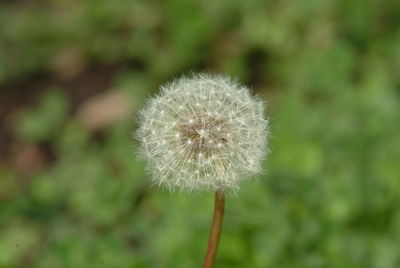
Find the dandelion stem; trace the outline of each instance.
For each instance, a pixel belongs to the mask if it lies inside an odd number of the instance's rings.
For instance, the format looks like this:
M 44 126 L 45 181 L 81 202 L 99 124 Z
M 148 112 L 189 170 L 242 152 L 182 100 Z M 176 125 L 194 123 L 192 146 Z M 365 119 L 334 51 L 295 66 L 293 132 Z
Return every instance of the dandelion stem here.
M 214 267 L 217 251 L 221 234 L 224 212 L 225 199 L 222 192 L 218 191 L 215 194 L 214 211 L 209 240 L 207 252 L 204 263 L 204 268 L 210 268 Z

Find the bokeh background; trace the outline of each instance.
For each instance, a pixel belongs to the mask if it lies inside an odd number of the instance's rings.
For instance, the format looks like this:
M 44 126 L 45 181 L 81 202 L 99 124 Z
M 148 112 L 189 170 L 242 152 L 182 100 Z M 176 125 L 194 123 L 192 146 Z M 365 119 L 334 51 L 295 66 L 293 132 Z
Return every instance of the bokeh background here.
M 225 223 L 216 267 L 345 268 L 400 268 L 400 2 L 396 0 L 308 0 L 296 1 L 224 0 L 210 1 L 180 0 L 152 1 L 118 0 L 14 0 L 3 1 L 0 7 L 0 267 L 158 267 L 201 267 L 206 246 L 213 207 L 213 195 L 209 193 L 170 193 L 152 186 L 143 164 L 137 158 L 132 133 L 136 128 L 137 111 L 162 83 L 185 74 L 202 71 L 226 74 L 237 78 L 266 100 L 271 121 L 270 156 L 265 162 L 265 173 L 256 180 L 243 184 L 238 196 L 228 196 Z

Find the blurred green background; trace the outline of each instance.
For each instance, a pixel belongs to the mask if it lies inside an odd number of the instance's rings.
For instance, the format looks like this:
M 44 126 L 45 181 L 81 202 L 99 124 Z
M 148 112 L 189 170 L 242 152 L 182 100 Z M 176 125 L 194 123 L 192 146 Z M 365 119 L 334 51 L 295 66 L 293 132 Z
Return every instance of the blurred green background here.
M 14 0 L 3 1 L 0 7 L 0 267 L 172 267 L 201 267 L 206 247 L 213 206 L 213 194 L 170 193 L 152 186 L 143 164 L 135 156 L 135 143 L 132 139 L 137 113 L 146 98 L 156 93 L 159 85 L 184 74 L 203 71 L 230 75 L 250 86 L 268 102 L 268 114 L 271 119 L 270 156 L 265 162 L 266 173 L 255 180 L 243 184 L 238 196 L 228 196 L 225 223 L 216 267 L 343 268 L 361 267 L 400 268 L 400 2 L 396 0 L 303 0 L 299 1 L 221 0 L 214 1 L 176 0 L 154 1 L 114 0 Z

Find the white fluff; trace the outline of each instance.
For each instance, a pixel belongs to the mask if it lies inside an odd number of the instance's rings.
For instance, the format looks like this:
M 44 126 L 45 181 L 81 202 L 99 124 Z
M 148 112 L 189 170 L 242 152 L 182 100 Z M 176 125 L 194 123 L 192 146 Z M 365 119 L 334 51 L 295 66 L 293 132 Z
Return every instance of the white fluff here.
M 266 145 L 268 130 L 268 121 L 264 117 L 264 107 L 262 101 L 250 95 L 249 89 L 226 77 L 206 75 L 202 74 L 174 81 L 162 87 L 158 96 L 151 98 L 141 112 L 140 125 L 136 135 L 140 143 L 140 155 L 148 162 L 148 168 L 155 182 L 171 190 L 177 188 L 181 190 L 208 190 L 213 191 L 238 190 L 239 180 L 244 180 L 261 171 L 261 163 L 266 153 Z

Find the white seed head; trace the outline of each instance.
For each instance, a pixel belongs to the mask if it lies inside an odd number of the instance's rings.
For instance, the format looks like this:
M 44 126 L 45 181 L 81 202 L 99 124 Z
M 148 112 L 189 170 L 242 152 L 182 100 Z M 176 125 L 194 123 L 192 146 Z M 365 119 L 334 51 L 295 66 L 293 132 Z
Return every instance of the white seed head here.
M 149 100 L 146 106 L 141 112 L 139 129 L 136 134 L 137 138 L 140 142 L 140 155 L 148 162 L 148 168 L 152 175 L 155 182 L 172 190 L 177 187 L 182 190 L 209 190 L 216 191 L 237 190 L 240 180 L 247 179 L 261 171 L 261 163 L 267 151 L 268 120 L 264 119 L 264 104 L 258 99 L 251 96 L 247 88 L 226 77 L 206 75 L 202 74 L 179 79 L 161 87 L 159 95 Z

